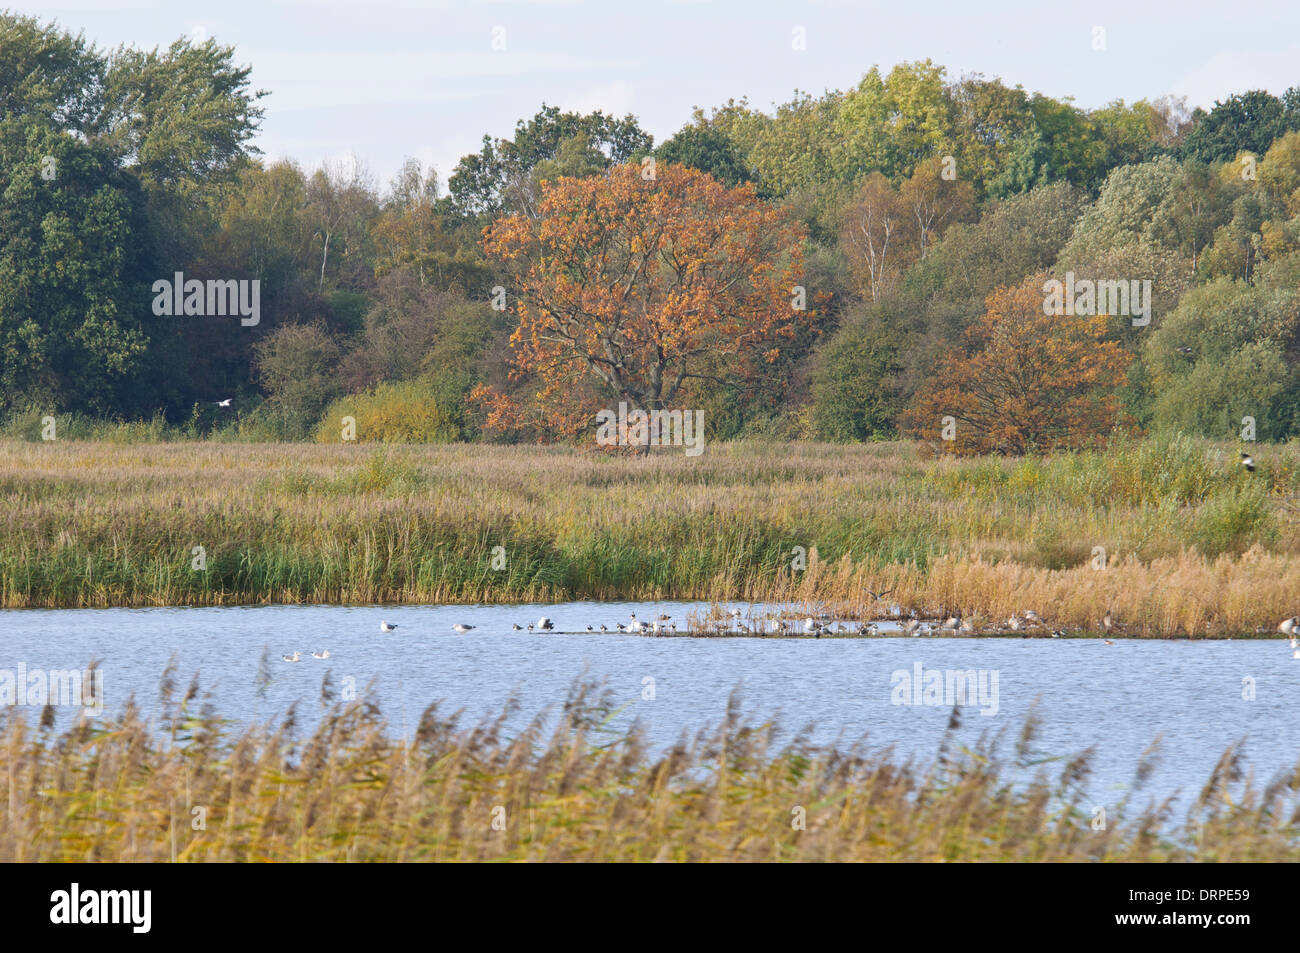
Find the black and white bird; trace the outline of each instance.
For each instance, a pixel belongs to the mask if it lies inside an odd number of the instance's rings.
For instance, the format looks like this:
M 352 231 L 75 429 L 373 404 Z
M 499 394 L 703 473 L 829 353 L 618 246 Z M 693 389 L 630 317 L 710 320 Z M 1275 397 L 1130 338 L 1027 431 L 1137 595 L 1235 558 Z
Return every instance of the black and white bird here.
M 453 626 L 454 631 L 461 633 L 467 632 L 475 628 L 475 626 L 462 623 L 458 623 Z
M 520 631 L 524 628 L 517 623 L 512 625 L 513 630 L 516 631 Z
M 398 626 L 394 624 L 389 624 L 385 621 L 381 620 L 379 628 L 381 632 L 393 632 Z
M 537 628 L 544 630 L 552 630 L 554 627 L 554 623 L 547 617 L 542 617 L 537 624 Z
M 1249 454 L 1245 452 L 1241 452 L 1241 465 L 1249 472 L 1254 472 L 1255 468 L 1253 457 Z

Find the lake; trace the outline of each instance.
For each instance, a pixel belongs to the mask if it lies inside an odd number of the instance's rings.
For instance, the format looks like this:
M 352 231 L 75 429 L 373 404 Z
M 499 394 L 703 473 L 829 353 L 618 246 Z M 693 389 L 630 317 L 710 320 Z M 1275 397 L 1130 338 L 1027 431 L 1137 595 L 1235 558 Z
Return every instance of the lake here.
M 510 724 L 521 726 L 544 708 L 558 709 L 576 678 L 601 679 L 623 708 L 613 725 L 642 721 L 652 745 L 663 746 L 720 721 L 736 687 L 752 720 L 777 719 L 785 739 L 811 723 L 818 743 L 862 741 L 928 762 L 936 752 L 959 692 L 965 702 L 959 737 L 967 743 L 1004 730 L 1007 755 L 1035 699 L 1043 725 L 1035 749 L 1064 757 L 1097 746 L 1089 793 L 1099 805 L 1116 803 L 1131 781 L 1140 753 L 1160 735 L 1163 755 L 1139 802 L 1183 792 L 1179 802 L 1197 793 L 1228 744 L 1245 738 L 1246 760 L 1260 786 L 1300 755 L 1300 665 L 1284 640 L 1185 641 L 1015 638 L 911 638 L 888 634 L 865 638 L 656 637 L 585 630 L 665 613 L 682 622 L 699 603 L 577 603 L 554 605 L 490 606 L 302 606 L 0 611 L 0 672 L 82 669 L 92 658 L 101 660 L 105 706 L 116 713 L 131 694 L 147 714 L 157 713 L 159 678 L 173 655 L 181 694 L 197 671 L 219 714 L 242 722 L 274 718 L 298 701 L 300 724 L 318 716 L 321 680 L 328 670 L 336 689 L 370 685 L 396 734 L 410 734 L 427 704 L 440 699 L 443 713 L 463 708 L 466 722 L 497 714 L 512 694 L 521 706 Z M 513 631 L 545 615 L 555 620 L 557 632 Z M 59 726 L 69 724 L 79 709 L 65 706 L 56 713 Z M 265 652 L 271 681 L 258 690 L 258 672 Z M 458 621 L 476 626 L 464 635 L 451 630 Z M 303 654 L 297 665 L 280 660 L 296 649 Z M 380 619 L 399 626 L 392 634 L 379 632 Z M 32 719 L 39 707 L 17 708 Z M 309 656 L 328 648 L 327 661 Z

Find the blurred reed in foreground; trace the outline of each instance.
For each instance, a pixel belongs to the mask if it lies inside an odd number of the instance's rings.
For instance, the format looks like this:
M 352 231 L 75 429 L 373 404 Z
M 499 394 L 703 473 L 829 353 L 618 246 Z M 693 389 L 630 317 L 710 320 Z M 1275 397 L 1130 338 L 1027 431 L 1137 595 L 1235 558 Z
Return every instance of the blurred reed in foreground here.
M 1105 829 L 1094 829 L 1093 805 L 1083 794 L 1092 752 L 1053 762 L 1034 750 L 1036 723 L 1032 715 L 1016 737 L 989 737 L 969 749 L 958 742 L 956 714 L 934 761 L 926 765 L 858 747 L 818 748 L 803 734 L 777 747 L 771 725 L 752 725 L 734 695 L 722 723 L 661 753 L 650 753 L 638 731 L 613 732 L 614 703 L 593 683 L 576 681 L 557 716 L 536 719 L 511 738 L 504 731 L 510 712 L 470 727 L 430 705 L 409 741 L 393 740 L 373 699 L 338 703 L 327 681 L 322 687 L 323 718 L 315 730 L 301 735 L 292 709 L 279 724 L 235 730 L 217 716 L 195 683 L 179 698 L 168 672 L 164 677 L 161 724 L 146 724 L 134 707 L 98 723 L 80 722 L 62 733 L 10 717 L 0 728 L 0 777 L 7 781 L 7 803 L 0 815 L 0 861 L 900 861 L 1294 861 L 1300 858 L 1296 768 L 1259 790 L 1243 781 L 1241 751 L 1229 747 L 1185 815 L 1175 820 L 1169 802 L 1141 807 L 1141 791 L 1157 757 L 1153 746 L 1135 766 L 1131 794 L 1107 809 Z

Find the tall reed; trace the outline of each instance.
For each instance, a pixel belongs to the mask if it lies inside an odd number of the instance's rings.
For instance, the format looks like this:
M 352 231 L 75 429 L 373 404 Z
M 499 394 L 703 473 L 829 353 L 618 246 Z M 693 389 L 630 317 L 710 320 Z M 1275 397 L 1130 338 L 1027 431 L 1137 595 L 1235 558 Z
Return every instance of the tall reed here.
M 612 732 L 613 701 L 593 682 L 576 682 L 558 713 L 537 716 L 516 734 L 504 728 L 514 709 L 472 726 L 430 704 L 411 739 L 394 740 L 373 697 L 340 703 L 327 683 L 322 686 L 323 716 L 314 730 L 304 733 L 292 708 L 276 723 L 237 730 L 218 716 L 196 682 L 183 694 L 165 677 L 162 721 L 149 725 L 133 707 L 97 723 L 81 721 L 61 733 L 11 717 L 0 725 L 0 776 L 7 783 L 7 803 L 0 815 L 0 861 L 901 861 L 1293 861 L 1300 859 L 1299 768 L 1258 789 L 1241 781 L 1241 751 L 1230 747 L 1181 819 L 1168 802 L 1139 806 L 1155 753 L 1149 750 L 1134 768 L 1134 785 L 1098 830 L 1085 789 L 1093 752 L 1044 763 L 1035 750 L 1036 720 L 1030 717 L 1016 738 L 996 737 L 967 748 L 956 742 L 957 713 L 935 759 L 926 765 L 856 746 L 822 749 L 801 735 L 778 747 L 773 725 L 750 722 L 735 695 L 720 723 L 662 753 L 651 752 L 639 731 Z
M 904 608 L 997 617 L 1030 607 L 1058 626 L 1094 627 L 1108 609 L 1137 635 L 1241 635 L 1300 611 L 1300 446 L 1259 447 L 1255 474 L 1236 465 L 1234 446 L 1176 438 L 1117 443 L 1102 451 L 1020 459 L 934 459 L 913 443 L 848 446 L 753 442 L 711 445 L 697 458 L 666 449 L 643 460 L 559 447 L 230 444 L 197 441 L 135 445 L 65 441 L 0 441 L 0 604 L 7 607 L 318 602 L 494 602 L 574 599 L 801 599 L 867 613 L 874 605 L 867 591 L 892 588 Z

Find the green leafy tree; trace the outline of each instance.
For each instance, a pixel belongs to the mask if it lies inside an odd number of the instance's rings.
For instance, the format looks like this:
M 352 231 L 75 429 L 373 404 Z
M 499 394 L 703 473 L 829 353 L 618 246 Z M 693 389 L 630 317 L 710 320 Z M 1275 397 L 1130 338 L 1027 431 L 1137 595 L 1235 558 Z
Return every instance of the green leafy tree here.
M 650 152 L 654 139 L 642 130 L 631 114 L 620 119 L 598 111 L 587 114 L 563 112 L 556 107 L 544 104 L 532 119 L 518 121 L 513 139 L 505 140 L 484 136 L 480 152 L 463 157 L 449 180 L 450 192 L 458 212 L 471 217 L 490 216 L 503 211 L 522 211 L 508 203 L 508 193 L 512 185 L 527 177 L 539 162 L 557 158 L 564 143 L 584 134 L 587 143 L 604 157 L 604 166 L 622 164 Z
M 1208 112 L 1198 108 L 1193 114 L 1193 127 L 1183 143 L 1182 155 L 1209 163 L 1231 161 L 1244 151 L 1262 156 L 1274 141 L 1288 131 L 1300 130 L 1300 111 L 1294 107 L 1300 97 L 1300 91 L 1292 87 L 1282 99 L 1262 90 L 1255 90 L 1230 96 L 1225 100 L 1216 102 L 1214 108 Z
M 78 410 L 107 415 L 140 406 L 156 396 L 146 382 L 138 380 L 149 345 L 148 291 L 153 272 L 149 255 L 150 237 L 139 186 L 100 149 L 33 120 L 0 120 L 0 405 L 12 407 L 16 400 L 34 401 L 55 411 Z
M 752 180 L 751 175 L 736 144 L 720 129 L 710 124 L 693 123 L 680 130 L 658 147 L 655 154 L 659 161 L 675 163 L 707 173 L 730 187 Z

